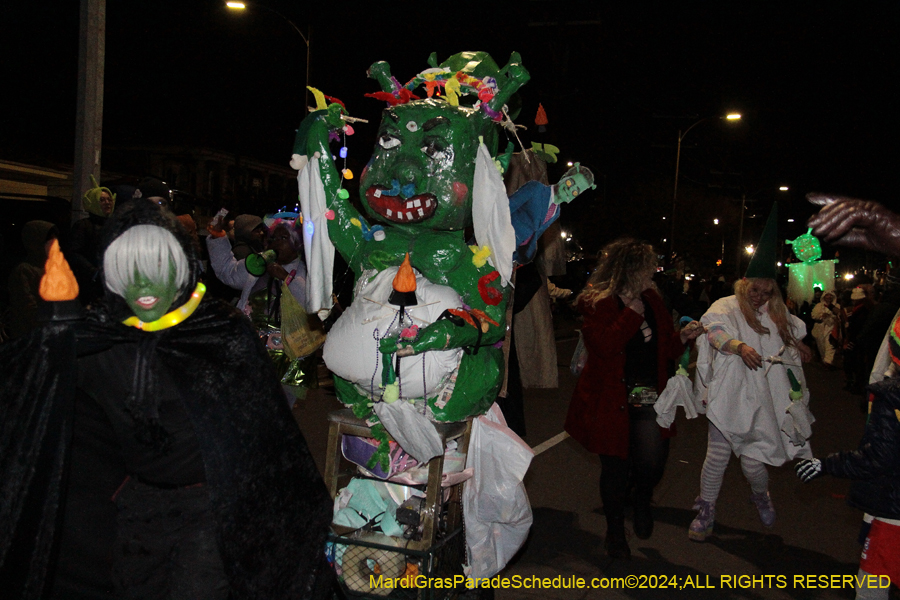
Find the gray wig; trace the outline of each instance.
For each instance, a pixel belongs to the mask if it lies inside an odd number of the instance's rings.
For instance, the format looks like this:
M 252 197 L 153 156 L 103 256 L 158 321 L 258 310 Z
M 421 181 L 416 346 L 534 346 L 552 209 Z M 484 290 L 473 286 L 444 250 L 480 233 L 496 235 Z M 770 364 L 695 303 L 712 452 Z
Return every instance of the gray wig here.
M 134 276 L 136 271 L 158 284 L 168 285 L 170 263 L 175 267 L 175 285 L 181 291 L 188 282 L 189 268 L 187 258 L 183 249 L 172 233 L 161 227 L 153 225 L 137 225 L 127 230 L 113 241 L 106 250 L 103 257 L 103 265 L 106 288 L 124 298 L 126 288 L 134 282 Z

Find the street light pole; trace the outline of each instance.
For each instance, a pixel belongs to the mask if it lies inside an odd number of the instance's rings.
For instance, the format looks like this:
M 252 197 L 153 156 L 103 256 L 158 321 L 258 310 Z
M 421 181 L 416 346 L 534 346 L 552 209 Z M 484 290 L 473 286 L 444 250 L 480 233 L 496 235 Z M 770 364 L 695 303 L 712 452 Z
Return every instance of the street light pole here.
M 720 224 L 718 218 L 714 218 L 713 223 L 716 226 L 720 233 L 721 241 L 720 265 L 724 263 L 724 227 L 718 227 Z
M 305 35 L 299 27 L 290 19 L 280 12 L 264 4 L 256 2 L 248 3 L 240 1 L 229 1 L 225 3 L 229 9 L 236 10 L 244 10 L 248 8 L 256 8 L 264 10 L 274 14 L 289 24 L 301 37 L 306 47 L 306 81 L 304 89 L 304 115 L 309 105 L 310 62 L 311 48 L 311 26 L 307 25 L 307 34 Z
M 743 244 L 743 230 L 746 198 L 746 194 L 742 194 L 741 201 L 740 223 L 736 259 L 736 277 L 741 277 L 741 264 Z
M 74 159 L 73 170 L 73 191 L 71 207 L 71 218 L 72 222 L 85 218 L 88 214 L 83 210 L 82 196 L 90 186 L 89 176 L 93 175 L 97 181 L 101 180 L 101 165 L 105 55 L 105 34 L 106 0 L 81 0 L 80 17 L 80 30 Z
M 682 141 L 689 131 L 701 123 L 714 118 L 732 120 L 739 120 L 742 116 L 736 112 L 725 116 L 715 116 L 705 117 L 699 120 L 694 123 L 684 131 L 679 130 L 678 135 L 676 159 L 675 178 L 673 191 L 672 212 L 672 218 L 670 238 L 670 253 L 674 253 L 675 218 L 677 203 L 677 194 L 680 165 L 680 156 Z

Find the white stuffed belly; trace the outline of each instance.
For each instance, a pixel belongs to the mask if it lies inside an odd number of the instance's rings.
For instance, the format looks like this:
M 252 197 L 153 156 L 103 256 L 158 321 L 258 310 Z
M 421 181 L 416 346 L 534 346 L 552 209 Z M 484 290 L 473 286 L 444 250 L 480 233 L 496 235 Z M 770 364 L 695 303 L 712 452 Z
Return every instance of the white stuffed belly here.
M 339 318 L 329 332 L 324 348 L 323 360 L 333 373 L 355 385 L 361 393 L 377 399 L 381 394 L 382 356 L 378 349 L 378 342 L 397 318 L 398 307 L 387 302 L 398 267 L 390 267 L 380 272 L 366 271 L 358 280 L 352 304 Z M 430 398 L 438 394 L 459 364 L 462 354 L 461 347 L 447 350 L 433 351 L 400 359 L 399 377 L 401 398 Z M 431 282 L 416 271 L 416 293 L 417 305 L 405 309 L 415 324 L 422 328 L 432 323 L 447 309 L 460 308 L 463 304 L 459 295 L 451 288 Z

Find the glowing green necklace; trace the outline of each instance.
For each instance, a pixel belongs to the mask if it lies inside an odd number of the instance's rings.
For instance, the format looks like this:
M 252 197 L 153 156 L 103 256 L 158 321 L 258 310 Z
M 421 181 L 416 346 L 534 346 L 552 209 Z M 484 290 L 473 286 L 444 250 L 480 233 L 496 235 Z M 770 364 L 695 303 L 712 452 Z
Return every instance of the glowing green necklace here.
M 206 287 L 202 282 L 198 282 L 188 301 L 180 307 L 166 314 L 154 321 L 146 323 L 142 321 L 136 316 L 132 316 L 122 322 L 125 325 L 132 326 L 141 330 L 151 332 L 157 331 L 169 328 L 179 324 L 189 317 L 196 309 L 205 293 Z

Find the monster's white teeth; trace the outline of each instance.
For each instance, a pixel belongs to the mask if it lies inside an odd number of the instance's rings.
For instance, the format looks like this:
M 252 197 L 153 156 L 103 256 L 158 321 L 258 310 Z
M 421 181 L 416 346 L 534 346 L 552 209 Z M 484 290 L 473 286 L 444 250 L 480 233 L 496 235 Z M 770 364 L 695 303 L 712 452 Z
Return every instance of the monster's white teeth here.
M 144 296 L 146 297 L 141 297 L 135 300 L 136 304 L 137 304 L 146 309 L 147 309 L 153 306 L 159 301 L 159 297 L 149 296 Z
M 402 220 L 404 215 L 403 214 L 402 212 L 398 212 L 397 214 L 397 218 L 398 220 Z M 389 214 L 388 216 L 390 216 Z
M 374 193 L 374 195 L 376 198 L 380 198 L 382 194 L 382 190 L 378 189 L 376 189 Z
M 390 209 L 386 209 L 386 216 L 391 217 L 393 213 L 394 212 Z
M 427 207 L 431 207 L 433 202 L 431 199 L 427 199 L 425 205 Z
M 418 199 L 416 199 L 414 203 L 414 207 L 420 207 L 421 205 L 421 201 Z
M 407 219 L 413 220 L 413 216 L 411 212 L 407 212 L 406 215 Z
M 421 208 L 420 207 L 417 211 L 419 216 L 422 217 L 424 216 L 424 210 Z

